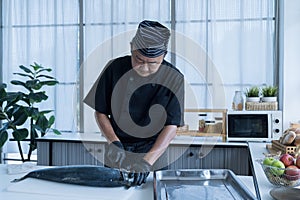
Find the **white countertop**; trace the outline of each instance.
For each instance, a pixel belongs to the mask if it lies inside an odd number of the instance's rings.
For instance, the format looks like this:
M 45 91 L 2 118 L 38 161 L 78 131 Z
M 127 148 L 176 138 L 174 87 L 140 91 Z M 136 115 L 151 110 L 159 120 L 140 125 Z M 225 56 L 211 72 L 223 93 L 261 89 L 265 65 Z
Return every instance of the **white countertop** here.
M 89 187 L 58 183 L 33 179 L 25 179 L 23 183 L 10 183 L 13 179 L 22 177 L 26 173 L 12 174 L 8 174 L 8 168 L 12 166 L 8 165 L 0 165 L 0 195 L 1 199 L 10 200 L 16 199 L 29 200 L 38 200 L 42 199 L 47 200 L 57 200 L 59 196 L 59 200 L 72 200 L 93 199 L 107 199 L 105 200 L 118 199 L 129 200 L 133 199 L 137 200 L 141 199 L 146 200 L 153 200 L 153 185 L 152 176 L 149 177 L 147 183 L 140 187 L 136 188 L 130 188 L 128 191 L 123 188 L 101 188 Z M 249 190 L 255 194 L 252 178 L 251 176 L 238 176 L 243 183 L 249 188 Z M 42 166 L 35 166 L 39 168 L 42 168 Z M 20 185 L 15 185 L 13 184 L 22 184 Z M 34 166 L 33 168 L 28 170 L 33 170 Z
M 218 145 L 243 146 L 247 146 L 247 143 L 243 142 L 223 142 L 221 137 L 214 137 L 210 136 L 206 137 L 197 137 L 182 135 L 178 135 L 171 141 L 171 145 Z M 64 133 L 61 135 L 57 135 L 49 133 L 43 137 L 39 138 L 38 141 L 61 141 L 80 142 L 78 141 L 85 142 L 98 142 L 102 143 L 106 142 L 106 138 L 100 133 L 94 132 L 96 133 Z
M 265 157 L 263 153 L 269 153 L 266 147 L 267 144 L 272 144 L 270 143 L 263 143 L 249 142 L 249 144 L 248 144 L 254 169 L 256 179 L 259 193 L 262 200 L 273 200 L 273 199 L 270 194 L 270 191 L 275 188 L 278 188 L 278 186 L 275 186 L 269 182 L 261 166 L 257 161 L 258 159 L 262 159 Z M 299 189 L 299 193 L 300 195 L 300 191 Z

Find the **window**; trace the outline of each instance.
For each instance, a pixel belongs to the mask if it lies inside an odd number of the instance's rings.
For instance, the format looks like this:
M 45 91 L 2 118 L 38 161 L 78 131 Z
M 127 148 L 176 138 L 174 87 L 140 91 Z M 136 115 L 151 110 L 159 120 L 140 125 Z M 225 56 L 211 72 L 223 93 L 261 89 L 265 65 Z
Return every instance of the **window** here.
M 230 108 L 235 90 L 242 90 L 252 85 L 274 85 L 274 77 L 278 70 L 275 64 L 276 56 L 275 52 L 276 48 L 275 39 L 276 28 L 275 24 L 277 16 L 275 11 L 277 0 L 155 0 L 151 1 L 141 0 L 114 0 L 110 1 L 98 0 L 33 0 L 29 1 L 15 0 L 2 0 L 2 51 L 1 56 L 3 81 L 7 83 L 14 78 L 12 72 L 17 72 L 19 64 L 28 65 L 37 62 L 45 66 L 53 68 L 53 74 L 61 84 L 55 89 L 48 90 L 50 98 L 43 107 L 55 110 L 56 121 L 55 125 L 57 129 L 68 132 L 80 131 L 99 132 L 92 111 L 87 106 L 83 105 L 81 101 L 89 90 L 104 66 L 110 59 L 129 53 L 129 43 L 135 33 L 138 23 L 144 19 L 150 19 L 159 21 L 173 30 L 172 39 L 169 44 L 169 52 L 166 59 L 172 62 L 185 74 L 189 92 L 186 97 L 187 107 L 194 106 L 194 100 L 199 108 Z M 9 89 L 18 89 L 11 86 Z

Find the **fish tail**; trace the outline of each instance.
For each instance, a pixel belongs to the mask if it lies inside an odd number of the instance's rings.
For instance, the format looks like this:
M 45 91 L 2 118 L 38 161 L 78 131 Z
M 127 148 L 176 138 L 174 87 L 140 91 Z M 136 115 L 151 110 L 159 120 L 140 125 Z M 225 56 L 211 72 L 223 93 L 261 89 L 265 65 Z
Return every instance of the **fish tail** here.
M 16 179 L 12 180 L 11 183 L 14 183 L 19 182 L 27 178 L 27 176 L 23 176 L 23 177 Z

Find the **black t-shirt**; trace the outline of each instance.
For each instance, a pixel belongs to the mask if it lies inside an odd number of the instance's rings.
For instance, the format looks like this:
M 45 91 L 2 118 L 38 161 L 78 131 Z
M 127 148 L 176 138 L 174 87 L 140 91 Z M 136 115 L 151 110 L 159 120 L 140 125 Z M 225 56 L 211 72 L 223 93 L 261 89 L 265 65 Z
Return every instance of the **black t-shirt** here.
M 184 76 L 173 65 L 164 60 L 157 72 L 146 77 L 139 76 L 132 68 L 130 56 L 124 56 L 111 61 L 102 72 L 97 84 L 95 95 L 95 110 L 109 116 L 114 131 L 122 142 L 135 142 L 149 140 L 155 140 L 165 125 L 170 125 L 183 126 L 184 88 Z M 163 109 L 154 105 L 163 105 Z

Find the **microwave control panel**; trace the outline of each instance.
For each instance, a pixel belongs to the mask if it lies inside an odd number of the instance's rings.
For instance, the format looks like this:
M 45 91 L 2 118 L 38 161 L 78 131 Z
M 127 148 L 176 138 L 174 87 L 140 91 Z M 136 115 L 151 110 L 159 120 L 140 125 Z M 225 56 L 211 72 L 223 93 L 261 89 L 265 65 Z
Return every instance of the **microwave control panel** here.
M 271 116 L 272 124 L 272 131 L 273 135 L 272 139 L 277 140 L 282 136 L 283 132 L 283 127 L 282 116 L 282 112 L 280 111 L 273 111 Z

